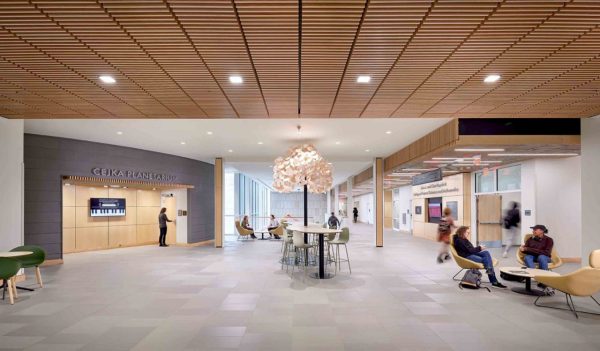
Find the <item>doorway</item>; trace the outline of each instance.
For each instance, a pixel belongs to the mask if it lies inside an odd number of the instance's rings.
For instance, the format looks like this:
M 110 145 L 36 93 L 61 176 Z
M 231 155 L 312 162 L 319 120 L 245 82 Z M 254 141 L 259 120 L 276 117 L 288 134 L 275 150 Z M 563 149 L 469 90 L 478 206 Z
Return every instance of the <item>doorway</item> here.
M 496 194 L 489 194 L 485 195 L 477 195 L 477 223 L 478 243 L 483 244 L 488 247 L 501 247 L 502 243 L 502 195 Z

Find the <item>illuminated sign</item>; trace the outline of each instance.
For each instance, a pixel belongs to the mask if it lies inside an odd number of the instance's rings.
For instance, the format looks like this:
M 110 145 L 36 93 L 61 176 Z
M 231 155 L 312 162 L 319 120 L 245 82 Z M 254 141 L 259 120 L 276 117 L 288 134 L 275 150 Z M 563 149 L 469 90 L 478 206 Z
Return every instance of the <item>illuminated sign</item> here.
M 176 176 L 172 175 L 156 173 L 155 172 L 147 171 L 127 170 L 108 168 L 94 167 L 91 171 L 92 174 L 96 176 L 103 177 L 120 178 L 142 180 L 164 182 L 172 182 L 176 180 Z

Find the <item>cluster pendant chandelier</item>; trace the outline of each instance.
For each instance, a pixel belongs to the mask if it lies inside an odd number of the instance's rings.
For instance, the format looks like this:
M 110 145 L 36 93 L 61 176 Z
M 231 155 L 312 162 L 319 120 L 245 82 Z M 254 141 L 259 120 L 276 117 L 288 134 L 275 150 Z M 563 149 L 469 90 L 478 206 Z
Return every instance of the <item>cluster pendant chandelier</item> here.
M 332 168 L 318 152 L 313 144 L 302 144 L 289 149 L 286 157 L 278 157 L 273 168 L 273 188 L 279 192 L 291 192 L 297 189 L 297 187 L 305 187 L 310 193 L 323 193 L 330 189 L 332 185 Z

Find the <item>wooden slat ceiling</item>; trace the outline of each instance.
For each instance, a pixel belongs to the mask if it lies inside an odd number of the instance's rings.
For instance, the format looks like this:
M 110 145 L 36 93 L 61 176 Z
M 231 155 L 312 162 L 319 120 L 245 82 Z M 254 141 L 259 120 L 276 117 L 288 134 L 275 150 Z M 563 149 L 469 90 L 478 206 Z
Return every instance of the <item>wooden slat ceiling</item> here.
M 0 115 L 11 118 L 232 118 L 349 117 L 587 117 L 600 114 L 600 2 L 595 0 L 505 0 L 501 1 L 419 0 L 307 0 L 301 1 L 267 0 L 1 0 L 0 5 Z M 110 86 L 97 80 L 102 73 L 114 76 L 118 83 Z M 482 79 L 493 73 L 503 76 L 497 83 L 485 84 Z M 230 75 L 242 75 L 244 83 L 236 86 L 228 81 Z M 368 84 L 355 83 L 358 75 L 372 76 Z

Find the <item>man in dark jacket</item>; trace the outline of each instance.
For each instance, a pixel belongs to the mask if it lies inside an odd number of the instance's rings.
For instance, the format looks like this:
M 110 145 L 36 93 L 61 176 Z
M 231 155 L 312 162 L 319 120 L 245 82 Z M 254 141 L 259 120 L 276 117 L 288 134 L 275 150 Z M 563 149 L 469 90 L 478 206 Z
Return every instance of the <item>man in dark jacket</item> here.
M 546 235 L 548 229 L 543 225 L 536 225 L 529 228 L 533 229 L 533 235 L 520 247 L 520 251 L 525 254 L 524 260 L 527 267 L 530 268 L 535 268 L 535 262 L 539 263 L 539 269 L 548 270 L 548 265 L 551 261 L 551 254 L 553 247 L 553 239 Z
M 331 212 L 331 215 L 328 220 L 328 225 L 330 229 L 338 229 L 340 225 L 340 221 L 339 220 L 334 214 L 334 212 Z

